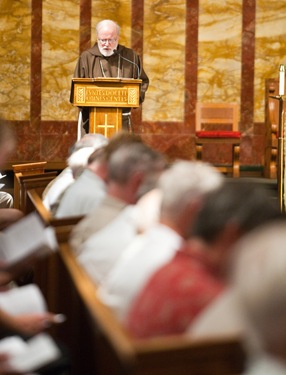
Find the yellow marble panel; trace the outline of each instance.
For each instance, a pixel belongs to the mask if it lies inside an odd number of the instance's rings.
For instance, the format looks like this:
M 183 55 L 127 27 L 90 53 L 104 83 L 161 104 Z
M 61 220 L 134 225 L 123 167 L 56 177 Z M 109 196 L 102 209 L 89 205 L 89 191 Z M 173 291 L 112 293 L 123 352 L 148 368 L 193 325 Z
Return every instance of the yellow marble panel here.
M 286 1 L 277 1 L 257 0 L 256 11 L 256 34 L 255 57 L 255 115 L 254 120 L 258 122 L 263 122 L 265 115 L 264 111 L 265 95 L 265 78 L 279 78 L 279 64 L 286 64 L 286 37 L 285 33 L 286 17 Z
M 30 111 L 30 39 L 31 35 L 30 31 L 31 17 L 31 0 L 20 0 L 16 1 L 6 0 L 1 0 L 0 15 L 0 82 L 0 115 L 10 120 L 29 120 Z
M 150 85 L 143 106 L 143 120 L 148 121 L 182 121 L 184 117 L 184 86 L 185 78 L 184 74 L 185 64 L 185 30 L 186 6 L 185 1 L 179 0 L 175 2 L 170 0 L 162 1 L 145 0 L 144 7 L 144 68 L 150 80 Z
M 121 27 L 120 34 L 120 44 L 126 45 L 127 47 L 131 47 L 131 1 L 121 0 L 123 1 L 115 0 L 112 1 L 108 0 L 92 0 L 92 46 L 96 41 L 96 34 L 95 27 L 98 22 L 104 19 L 110 19 L 116 22 Z
M 225 1 L 209 0 L 203 0 L 199 2 L 199 26 L 198 67 L 198 100 L 206 102 L 239 102 L 240 98 L 241 83 L 241 45 L 242 23 L 242 0 Z
M 42 52 L 42 120 L 68 121 L 77 119 L 78 110 L 71 105 L 69 100 L 71 80 L 79 53 L 79 0 L 64 0 L 60 1 L 48 0 L 43 0 L 43 22 L 42 39 L 43 43 Z

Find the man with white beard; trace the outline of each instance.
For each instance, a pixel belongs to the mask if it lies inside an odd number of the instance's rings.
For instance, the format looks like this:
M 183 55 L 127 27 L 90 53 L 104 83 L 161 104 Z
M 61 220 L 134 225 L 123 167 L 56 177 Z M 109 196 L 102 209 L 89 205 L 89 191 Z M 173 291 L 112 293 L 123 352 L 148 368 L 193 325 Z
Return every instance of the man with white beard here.
M 100 77 L 127 78 L 142 79 L 140 97 L 140 103 L 144 102 L 145 94 L 149 84 L 149 80 L 142 67 L 142 63 L 140 57 L 131 49 L 119 44 L 120 27 L 113 20 L 101 20 L 96 26 L 97 41 L 93 47 L 83 52 L 79 58 L 74 73 L 74 77 L 79 78 L 96 78 Z M 122 130 L 132 131 L 130 113 L 131 115 L 131 108 L 123 108 L 122 113 Z M 86 132 L 89 133 L 89 108 L 82 108 L 83 126 Z

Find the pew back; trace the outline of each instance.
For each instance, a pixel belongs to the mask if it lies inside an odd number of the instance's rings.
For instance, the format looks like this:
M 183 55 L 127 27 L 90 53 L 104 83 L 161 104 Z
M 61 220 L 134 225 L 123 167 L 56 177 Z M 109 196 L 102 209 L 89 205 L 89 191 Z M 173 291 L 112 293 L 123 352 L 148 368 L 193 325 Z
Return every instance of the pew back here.
M 14 208 L 15 208 L 19 209 L 20 201 L 20 190 L 19 179 L 18 181 L 19 176 L 28 175 L 34 175 L 44 173 L 47 162 L 45 161 L 40 161 L 42 162 L 26 163 L 12 165 L 13 170 L 14 174 Z
M 34 210 L 34 206 L 30 202 L 27 195 L 28 190 L 34 189 L 40 197 L 46 187 L 57 175 L 57 171 L 45 172 L 40 174 L 34 175 L 21 175 L 17 176 L 17 178 L 19 189 L 19 197 L 15 200 L 19 202 L 19 206 L 18 208 L 26 214 L 30 213 Z
M 60 242 L 59 254 L 59 272 L 61 276 L 59 294 L 57 301 L 59 311 L 68 315 L 68 323 L 64 337 L 71 345 L 74 362 L 75 373 L 119 374 L 144 375 L 174 375 L 181 374 L 207 375 L 240 374 L 243 369 L 245 356 L 239 339 L 235 337 L 195 341 L 184 335 L 144 340 L 133 340 L 117 320 L 109 308 L 102 303 L 96 296 L 96 287 L 76 260 L 67 242 Z M 67 295 L 67 290 L 69 294 L 68 300 L 59 297 Z M 70 328 L 80 326 L 79 330 Z

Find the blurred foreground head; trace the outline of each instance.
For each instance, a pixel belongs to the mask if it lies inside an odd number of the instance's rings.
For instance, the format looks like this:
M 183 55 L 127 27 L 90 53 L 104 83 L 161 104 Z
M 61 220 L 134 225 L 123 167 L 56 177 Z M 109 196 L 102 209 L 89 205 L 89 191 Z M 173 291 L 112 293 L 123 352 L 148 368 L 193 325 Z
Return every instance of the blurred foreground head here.
M 236 258 L 235 256 L 233 275 L 233 285 L 244 313 L 264 350 L 281 358 L 286 360 L 286 222 L 285 217 L 280 220 L 273 221 L 258 228 L 243 238 L 237 244 L 235 248 Z
M 273 219 L 281 216 L 278 203 L 270 194 L 269 191 L 258 183 L 240 180 L 239 181 L 225 180 L 224 184 L 207 195 L 195 222 L 190 232 L 190 235 L 198 236 L 208 242 L 212 242 L 221 232 L 227 226 L 235 226 L 241 235 Z

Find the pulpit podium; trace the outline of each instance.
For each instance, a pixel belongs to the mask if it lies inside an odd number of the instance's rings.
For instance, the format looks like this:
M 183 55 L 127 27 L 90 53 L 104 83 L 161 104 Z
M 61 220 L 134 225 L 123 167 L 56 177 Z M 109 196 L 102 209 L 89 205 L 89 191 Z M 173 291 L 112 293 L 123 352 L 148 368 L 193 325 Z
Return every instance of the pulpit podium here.
M 109 138 L 115 133 L 122 129 L 122 108 L 135 108 L 139 107 L 141 79 L 111 78 L 72 78 L 71 95 L 71 101 L 74 106 L 89 108 L 89 133 L 99 133 Z

